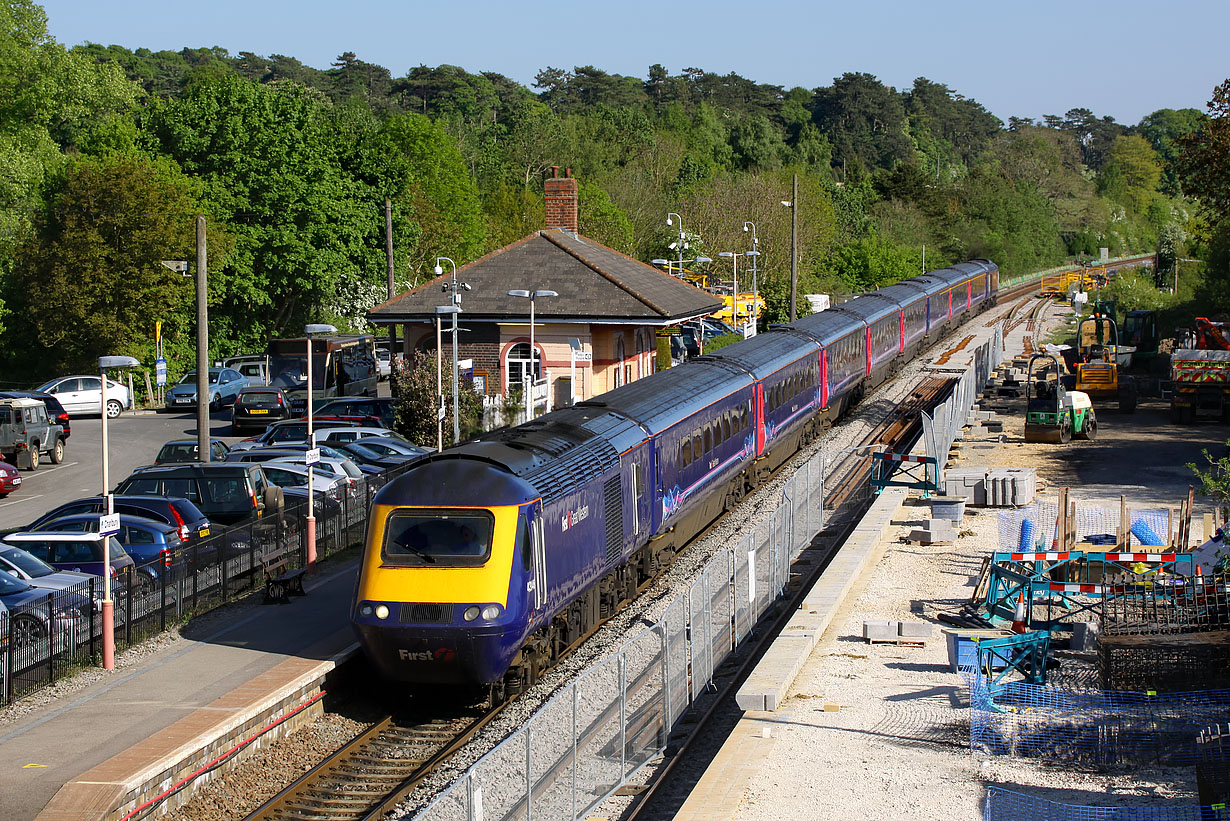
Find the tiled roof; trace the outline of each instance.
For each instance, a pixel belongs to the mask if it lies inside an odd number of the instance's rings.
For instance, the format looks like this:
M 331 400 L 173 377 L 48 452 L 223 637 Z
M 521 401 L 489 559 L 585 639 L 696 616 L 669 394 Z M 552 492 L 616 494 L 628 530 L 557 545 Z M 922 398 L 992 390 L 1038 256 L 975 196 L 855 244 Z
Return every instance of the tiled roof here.
M 544 320 L 626 321 L 647 324 L 668 324 L 713 313 L 723 305 L 718 298 L 641 262 L 581 236 L 555 229 L 538 232 L 457 269 L 457 278 L 472 288 L 463 293 L 462 304 L 467 321 L 528 318 L 528 300 L 507 295 L 508 289 L 555 290 L 560 296 L 536 300 L 535 315 Z M 441 290 L 441 283 L 451 279 L 451 271 L 371 309 L 366 318 L 377 324 L 434 319 L 436 306 L 449 304 L 448 295 Z

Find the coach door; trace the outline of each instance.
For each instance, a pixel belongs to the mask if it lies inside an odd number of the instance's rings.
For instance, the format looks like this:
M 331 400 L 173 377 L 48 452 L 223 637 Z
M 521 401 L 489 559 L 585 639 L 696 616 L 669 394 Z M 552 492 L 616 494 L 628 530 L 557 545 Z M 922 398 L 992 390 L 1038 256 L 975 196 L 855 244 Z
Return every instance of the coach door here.
M 530 576 L 527 582 L 527 588 L 532 593 L 533 609 L 537 613 L 545 609 L 547 590 L 547 580 L 543 520 L 540 507 L 535 503 L 524 507 L 526 537 L 528 541 L 526 548 L 529 552 L 528 569 Z
M 765 423 L 764 388 L 762 383 L 756 383 L 753 387 L 752 409 L 754 425 L 755 447 L 755 455 L 758 459 L 763 455 L 765 446 Z

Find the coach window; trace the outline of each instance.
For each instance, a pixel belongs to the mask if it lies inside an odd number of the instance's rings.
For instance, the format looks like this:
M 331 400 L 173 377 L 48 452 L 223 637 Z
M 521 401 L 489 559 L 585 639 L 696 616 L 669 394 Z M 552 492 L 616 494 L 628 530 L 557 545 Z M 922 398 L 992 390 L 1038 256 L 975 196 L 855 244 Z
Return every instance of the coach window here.
M 710 425 L 706 424 L 703 429 L 704 453 L 708 454 L 712 449 L 713 445 L 711 427 Z
M 532 567 L 532 551 L 533 547 L 530 522 L 528 516 L 522 515 L 521 520 L 522 524 L 520 540 L 521 543 L 520 548 L 521 553 L 523 570 L 528 573 Z
M 723 414 L 722 419 L 722 440 L 725 441 L 730 439 L 731 432 L 730 417 L 729 412 Z
M 704 453 L 702 435 L 701 431 L 697 430 L 693 435 L 692 439 L 693 453 L 693 460 L 696 461 L 700 460 Z
M 686 468 L 692 462 L 691 441 L 690 437 L 683 439 L 680 445 L 678 463 L 681 468 Z

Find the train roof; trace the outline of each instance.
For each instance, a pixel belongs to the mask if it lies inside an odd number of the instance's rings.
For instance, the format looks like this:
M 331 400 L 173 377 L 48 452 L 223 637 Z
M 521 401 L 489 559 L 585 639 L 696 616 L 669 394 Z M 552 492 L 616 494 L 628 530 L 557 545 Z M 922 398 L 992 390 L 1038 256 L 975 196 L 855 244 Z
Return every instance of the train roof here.
M 947 280 L 934 275 L 932 272 L 914 277 L 908 281 L 922 288 L 930 296 L 940 292 L 950 287 L 951 283 Z
M 619 464 L 620 453 L 646 440 L 645 431 L 630 418 L 600 408 L 565 408 L 519 426 L 493 431 L 417 461 L 412 468 L 377 494 L 376 504 L 464 504 L 461 500 L 481 497 L 486 505 L 516 505 L 541 496 L 545 504 L 566 494 Z
M 900 306 L 895 300 L 881 296 L 877 292 L 862 295 L 856 298 L 839 304 L 836 310 L 852 314 L 871 324 L 900 311 Z
M 865 323 L 848 313 L 830 309 L 801 318 L 790 324 L 782 327 L 792 328 L 813 338 L 822 345 L 829 345 L 865 327 Z
M 926 290 L 923 285 L 906 280 L 899 283 L 882 288 L 874 292 L 876 296 L 893 301 L 900 306 L 904 307 L 925 298 Z
M 804 357 L 812 356 L 819 351 L 819 345 L 810 337 L 788 328 L 770 331 L 720 349 L 713 354 L 703 357 L 697 361 L 720 360 L 733 363 L 748 370 L 758 379 L 763 379 Z
M 593 408 L 614 411 L 638 422 L 651 434 L 660 433 L 687 416 L 752 383 L 752 378 L 745 370 L 733 363 L 715 359 L 692 361 L 649 376 L 578 404 L 577 408 Z

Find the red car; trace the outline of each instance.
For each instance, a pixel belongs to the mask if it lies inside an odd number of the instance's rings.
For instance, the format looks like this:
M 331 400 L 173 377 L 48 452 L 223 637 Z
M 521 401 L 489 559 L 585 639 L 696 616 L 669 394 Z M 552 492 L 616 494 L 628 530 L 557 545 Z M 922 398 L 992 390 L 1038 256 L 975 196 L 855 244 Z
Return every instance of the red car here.
M 9 463 L 0 461 L 0 498 L 6 497 L 13 491 L 19 488 L 23 481 L 17 468 Z

